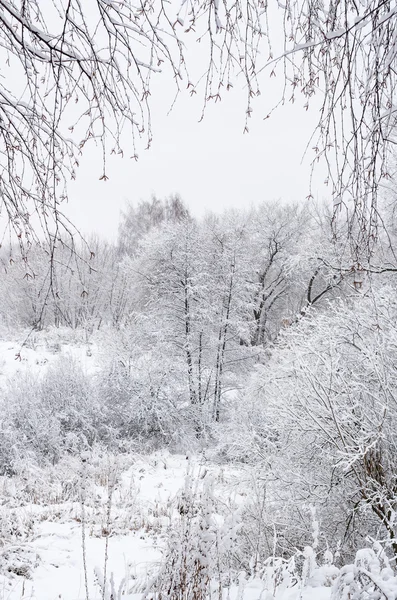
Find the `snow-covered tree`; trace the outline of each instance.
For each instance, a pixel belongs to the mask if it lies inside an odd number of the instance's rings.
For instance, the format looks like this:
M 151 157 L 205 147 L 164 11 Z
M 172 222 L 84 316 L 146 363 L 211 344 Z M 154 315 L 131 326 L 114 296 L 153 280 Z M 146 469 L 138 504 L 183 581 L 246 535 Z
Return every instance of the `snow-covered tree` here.
M 285 333 L 274 350 L 268 363 L 255 378 L 259 396 L 254 394 L 249 419 L 252 441 L 251 447 L 259 452 L 274 477 L 274 488 L 283 500 L 296 508 L 315 499 L 328 535 L 342 536 L 347 541 L 366 534 L 376 535 L 378 529 L 395 555 L 395 515 L 397 499 L 396 475 L 394 466 L 397 455 L 394 431 L 397 416 L 395 394 L 396 312 L 394 288 L 386 287 L 356 298 L 334 303 L 325 311 L 312 311 Z
M 118 240 L 118 249 L 121 254 L 125 253 L 132 256 L 137 253 L 139 243 L 152 228 L 156 228 L 165 223 L 178 223 L 191 218 L 188 209 L 178 194 L 176 194 L 162 200 L 153 195 L 150 201 L 141 201 L 136 207 L 131 203 L 128 204 L 126 209 L 122 211 L 119 225 Z

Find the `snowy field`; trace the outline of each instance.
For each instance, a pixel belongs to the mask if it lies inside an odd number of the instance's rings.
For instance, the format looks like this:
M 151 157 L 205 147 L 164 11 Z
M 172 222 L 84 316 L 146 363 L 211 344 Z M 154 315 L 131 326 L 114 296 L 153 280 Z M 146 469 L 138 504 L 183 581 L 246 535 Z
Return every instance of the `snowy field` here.
M 186 481 L 187 465 L 200 478 L 212 477 L 215 483 L 215 492 L 225 500 L 233 495 L 234 502 L 242 504 L 248 496 L 243 472 L 205 463 L 204 458 L 187 460 L 186 456 L 172 456 L 163 452 L 147 457 L 126 457 L 113 492 L 110 518 L 107 517 L 108 503 L 106 461 L 92 475 L 99 480 L 102 472 L 104 486 L 100 481 L 93 486 L 90 482 L 90 497 L 85 508 L 87 522 L 82 526 L 82 505 L 78 502 L 55 503 L 47 505 L 19 502 L 16 488 L 3 480 L 1 518 L 18 522 L 23 540 L 5 545 L 1 550 L 0 563 L 2 570 L 0 600 L 57 600 L 78 600 L 86 598 L 82 532 L 85 532 L 85 553 L 89 595 L 92 600 L 103 597 L 99 581 L 103 575 L 107 544 L 108 548 L 107 572 L 121 598 L 140 598 L 151 579 L 158 569 L 164 556 L 168 531 L 178 519 L 178 505 Z M 240 574 L 240 584 L 223 591 L 226 598 L 243 597 L 249 600 L 262 600 L 273 598 L 267 587 L 266 579 Z M 307 587 L 302 591 L 298 583 L 291 589 L 279 592 L 275 597 L 281 600 L 310 599 L 324 600 L 330 597 L 330 588 Z M 120 469 L 117 460 L 110 465 L 110 469 Z M 105 531 L 108 522 L 110 531 Z M 126 466 L 129 461 L 134 464 Z
M 252 519 L 253 510 L 259 508 L 255 487 L 260 481 L 260 471 L 253 465 L 223 463 L 219 454 L 210 451 L 187 454 L 173 454 L 165 450 L 140 455 L 131 449 L 113 454 L 94 445 L 89 452 L 65 453 L 52 466 L 40 467 L 26 459 L 17 473 L 0 477 L 0 600 L 149 600 L 153 598 L 173 600 L 303 600 L 396 600 L 397 582 L 380 545 L 358 552 L 355 564 L 340 569 L 334 566 L 331 552 L 318 551 L 320 523 L 313 508 L 312 523 L 307 526 L 306 537 L 288 558 L 265 557 L 250 551 L 261 538 L 256 526 L 261 527 L 261 520 Z M 28 374 L 37 382 L 52 364 L 65 365 L 69 359 L 76 361 L 87 376 L 94 375 L 100 367 L 102 357 L 99 345 L 86 342 L 81 334 L 51 331 L 34 336 L 22 350 L 18 342 L 0 341 L 0 388 L 6 389 L 11 379 L 20 381 Z M 180 582 L 183 574 L 185 586 L 190 587 L 188 594 Z
M 42 331 L 39 335 L 32 333 L 29 337 L 25 346 L 21 348 L 21 340 L 23 336 L 17 341 L 7 341 L 0 338 L 0 387 L 3 387 L 8 379 L 28 371 L 36 376 L 46 371 L 49 365 L 56 363 L 61 358 L 75 359 L 87 374 L 94 373 L 97 367 L 97 354 L 93 356 L 92 346 L 79 339 L 75 340 L 65 341 L 65 334 L 61 329 L 59 334 L 55 335 L 53 329 L 49 335 Z

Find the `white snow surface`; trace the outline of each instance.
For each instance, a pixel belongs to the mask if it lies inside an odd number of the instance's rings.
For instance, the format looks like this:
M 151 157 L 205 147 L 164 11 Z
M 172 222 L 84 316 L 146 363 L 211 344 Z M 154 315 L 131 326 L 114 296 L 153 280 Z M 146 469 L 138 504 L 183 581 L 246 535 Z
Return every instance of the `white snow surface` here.
M 113 533 L 107 538 L 100 533 L 106 507 L 105 486 L 96 486 L 96 504 L 87 506 L 86 539 L 86 560 L 90 600 L 99 600 L 102 596 L 95 575 L 97 569 L 104 570 L 105 545 L 108 538 L 108 579 L 112 574 L 117 590 L 126 577 L 128 583 L 122 598 L 138 600 L 151 576 L 159 565 L 162 557 L 166 539 L 165 530 L 171 526 L 177 507 L 178 496 L 184 485 L 188 463 L 195 463 L 196 474 L 210 471 L 217 482 L 217 493 L 231 495 L 243 502 L 248 486 L 242 473 L 238 473 L 235 468 L 208 464 L 203 465 L 203 459 L 191 459 L 162 452 L 145 457 L 130 457 L 131 464 L 121 474 L 114 493 L 112 527 Z M 31 503 L 14 508 L 22 521 L 28 513 L 33 524 L 31 533 L 24 541 L 0 548 L 0 565 L 6 563 L 10 572 L 0 575 L 0 600 L 82 600 L 86 599 L 83 562 L 82 541 L 81 507 L 78 502 L 42 506 Z M 297 586 L 275 596 L 279 600 L 326 600 L 330 598 L 330 588 L 308 587 L 302 590 Z M 242 597 L 246 600 L 268 600 L 262 579 L 252 579 L 247 581 L 242 594 L 236 586 L 224 594 L 232 600 Z
M 96 372 L 98 368 L 96 348 L 89 344 L 82 343 L 78 344 L 72 343 L 65 343 L 60 334 L 59 339 L 55 338 L 53 334 L 49 334 L 47 339 L 44 332 L 40 332 L 40 335 L 36 341 L 34 333 L 29 340 L 26 346 L 21 347 L 21 342 L 13 341 L 0 340 L 0 387 L 3 387 L 7 380 L 24 372 L 28 372 L 38 375 L 43 374 L 50 365 L 55 363 L 61 358 L 68 358 L 76 361 L 86 374 L 92 374 Z
M 210 473 L 216 481 L 216 494 L 227 500 L 233 497 L 233 503 L 242 504 L 249 495 L 250 475 L 235 467 L 211 464 L 203 457 L 175 456 L 163 451 L 147 456 L 133 456 L 113 457 L 115 467 L 119 472 L 118 483 L 114 490 L 111 511 L 111 532 L 108 538 L 104 532 L 107 512 L 106 461 L 109 469 L 109 460 L 103 456 L 103 480 L 101 483 L 101 465 L 93 467 L 86 509 L 85 540 L 86 549 L 85 556 L 90 600 L 102 599 L 102 593 L 96 577 L 98 570 L 104 571 L 105 549 L 108 542 L 107 579 L 113 577 L 116 589 L 123 588 L 122 598 L 126 600 L 140 600 L 146 585 L 158 568 L 163 557 L 169 529 L 177 512 L 178 499 L 185 483 L 188 464 L 192 467 L 198 478 Z M 86 600 L 82 544 L 82 506 L 74 500 L 64 501 L 64 490 L 72 487 L 81 476 L 81 463 L 79 459 L 70 458 L 69 462 L 55 466 L 53 472 L 29 471 L 17 481 L 0 476 L 0 600 Z M 22 349 L 19 341 L 0 340 L 0 390 L 10 378 L 28 371 L 39 377 L 52 364 L 61 358 L 71 358 L 77 361 L 86 373 L 96 373 L 99 358 L 96 344 L 88 344 L 82 339 L 65 340 L 64 331 L 58 334 L 42 332 L 32 336 Z M 273 598 L 264 588 L 264 580 L 247 577 L 243 588 L 233 587 L 225 591 L 225 600 L 266 600 Z M 298 586 L 276 593 L 276 600 L 328 600 L 332 590 L 328 587 L 306 587 L 302 589 Z M 1 533 L 14 530 L 12 541 Z M 26 491 L 33 480 L 32 491 Z

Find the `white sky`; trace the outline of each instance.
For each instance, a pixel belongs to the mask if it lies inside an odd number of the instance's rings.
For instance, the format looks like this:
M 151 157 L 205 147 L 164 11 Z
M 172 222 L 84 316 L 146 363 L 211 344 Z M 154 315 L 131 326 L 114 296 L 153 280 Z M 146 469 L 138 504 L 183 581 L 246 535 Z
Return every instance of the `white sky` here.
M 76 181 L 69 184 L 69 204 L 62 209 L 77 228 L 84 234 L 95 232 L 109 239 L 116 238 L 120 212 L 128 201 L 135 203 L 149 199 L 153 193 L 162 198 L 174 193 L 179 193 L 194 215 L 199 216 L 208 210 L 219 211 L 229 207 L 246 207 L 262 201 L 303 202 L 310 190 L 310 171 L 309 160 L 313 155 L 311 142 L 307 158 L 302 162 L 303 155 L 317 122 L 319 108 L 304 109 L 305 98 L 296 93 L 296 103 L 279 107 L 268 120 L 263 119 L 279 101 L 284 80 L 281 73 L 274 79 L 266 70 L 260 75 L 261 95 L 254 100 L 254 113 L 249 123 L 250 133 L 243 134 L 246 105 L 245 90 L 236 81 L 232 92 L 224 92 L 221 102 L 209 105 L 204 120 L 200 122 L 203 100 L 202 93 L 191 98 L 188 91 L 181 95 L 172 112 L 168 114 L 175 92 L 172 79 L 165 74 L 154 75 L 151 100 L 153 139 L 152 147 L 147 151 L 141 146 L 137 163 L 129 158 L 134 152 L 128 149 L 128 140 L 124 142 L 125 158 L 110 155 L 107 160 L 108 181 L 99 181 L 103 171 L 100 149 L 92 143 L 85 146 Z M 196 38 L 192 38 L 188 49 L 189 63 L 200 76 L 205 70 L 207 52 L 194 43 Z M 325 178 L 324 166 L 320 164 L 312 189 L 316 199 L 326 198 L 329 192 L 322 183 Z M 276 22 L 274 33 L 280 46 L 275 53 L 283 51 L 283 34 Z
M 219 211 L 227 207 L 245 207 L 261 201 L 303 202 L 309 192 L 310 167 L 308 159 L 301 163 L 305 149 L 315 126 L 318 114 L 312 107 L 308 112 L 302 107 L 306 100 L 298 95 L 296 103 L 279 107 L 269 120 L 263 119 L 278 101 L 281 82 L 264 73 L 262 80 L 262 95 L 255 99 L 249 134 L 243 134 L 246 107 L 244 91 L 236 87 L 230 92 L 225 91 L 221 102 L 209 106 L 204 121 L 200 123 L 202 100 L 198 95 L 191 98 L 187 93 L 179 98 L 172 112 L 167 116 L 174 94 L 173 84 L 164 77 L 153 86 L 152 101 L 153 143 L 149 150 L 140 149 L 137 163 L 128 157 L 134 152 L 125 150 L 125 158 L 110 155 L 107 168 L 108 182 L 98 180 L 102 173 L 101 154 L 92 146 L 86 149 L 77 173 L 77 180 L 69 186 L 69 204 L 64 211 L 83 233 L 95 232 L 110 239 L 116 237 L 120 211 L 129 200 L 135 203 L 150 198 L 153 193 L 162 198 L 172 193 L 179 193 L 194 215 L 199 216 L 207 210 Z M 324 167 L 320 167 L 313 189 L 317 198 L 327 197 L 327 189 L 322 183 L 325 178 Z M 311 143 L 308 157 L 313 155 Z

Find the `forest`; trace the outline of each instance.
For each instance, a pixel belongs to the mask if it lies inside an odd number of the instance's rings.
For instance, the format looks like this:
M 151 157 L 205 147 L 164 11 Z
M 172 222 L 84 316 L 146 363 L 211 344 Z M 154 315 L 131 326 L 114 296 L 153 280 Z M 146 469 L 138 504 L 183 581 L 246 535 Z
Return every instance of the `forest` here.
M 182 524 L 174 536 L 166 534 L 165 569 L 149 590 L 160 598 L 205 599 L 215 579 L 237 593 L 242 571 L 265 582 L 266 598 L 295 598 L 288 590 L 298 593 L 297 584 L 332 591 L 332 598 L 396 598 L 397 580 L 392 570 L 397 554 L 395 511 L 397 492 L 396 458 L 397 299 L 395 291 L 397 232 L 393 199 L 384 202 L 385 227 L 379 234 L 370 264 L 352 264 L 351 249 L 343 222 L 334 227 L 332 208 L 312 202 L 294 206 L 264 202 L 254 207 L 194 218 L 178 195 L 128 205 L 121 217 L 116 244 L 94 237 L 85 239 L 74 253 L 64 243 L 56 246 L 51 262 L 45 247 L 34 246 L 26 262 L 16 246 L 3 247 L 0 295 L 2 340 L 15 340 L 13 375 L 3 360 L 0 420 L 0 469 L 3 492 L 3 562 L 9 568 L 8 546 L 27 536 L 26 524 L 10 525 L 20 503 L 52 504 L 48 497 L 55 493 L 57 505 L 72 499 L 90 511 L 82 469 L 103 470 L 107 525 L 102 528 L 107 542 L 114 532 L 112 494 L 117 485 L 109 460 L 124 465 L 138 456 L 160 456 L 165 461 L 181 455 L 199 462 L 199 469 L 243 470 L 247 499 L 242 503 L 216 498 L 206 477 L 187 467 L 185 486 L 177 506 Z M 111 592 L 97 573 L 96 582 L 104 600 L 122 598 L 128 591 Z M 175 583 L 168 568 L 177 561 L 184 582 Z M 213 512 L 223 521 L 213 541 Z M 234 520 L 232 537 L 224 533 L 229 519 Z M 35 354 L 36 368 L 26 358 Z M 10 481 L 18 490 L 9 494 Z

